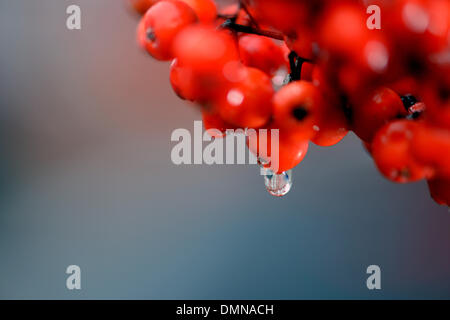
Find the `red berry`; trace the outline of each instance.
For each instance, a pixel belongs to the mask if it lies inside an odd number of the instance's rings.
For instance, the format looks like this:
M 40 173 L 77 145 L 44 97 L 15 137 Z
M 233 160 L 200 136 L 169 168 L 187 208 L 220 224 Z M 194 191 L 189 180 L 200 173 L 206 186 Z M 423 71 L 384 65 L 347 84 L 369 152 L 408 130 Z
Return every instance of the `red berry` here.
M 309 13 L 306 1 L 286 0 L 278 0 L 274 1 L 262 0 L 250 0 L 246 2 L 250 4 L 249 8 L 252 15 L 257 21 L 270 26 L 284 32 L 288 33 L 295 30 L 296 26 L 307 18 Z
M 407 94 L 417 95 L 418 92 L 421 85 L 417 79 L 411 76 L 406 76 L 399 79 L 397 79 L 392 83 L 389 84 L 389 88 L 390 88 L 394 91 L 400 96 L 409 95 Z
M 257 68 L 265 72 L 269 75 L 272 75 L 283 66 L 287 67 L 283 49 L 272 40 L 266 37 L 254 35 L 244 35 L 239 38 L 239 52 L 243 63 L 247 66 Z
M 450 128 L 450 87 L 447 87 L 445 83 L 439 82 L 431 84 L 424 84 L 421 89 L 421 95 L 426 106 L 427 112 L 426 116 L 429 121 L 438 126 L 445 128 Z
M 193 9 L 197 16 L 200 22 L 205 23 L 212 23 L 217 17 L 217 9 L 215 4 L 214 1 L 210 0 L 179 0 L 184 2 L 187 4 Z
M 314 64 L 306 62 L 304 62 L 302 66 L 301 73 L 301 79 L 307 81 L 311 81 L 313 80 L 313 76 Z
M 196 88 L 192 72 L 189 68 L 184 68 L 179 66 L 178 59 L 174 59 L 171 64 L 170 69 L 170 82 L 175 93 L 182 99 L 190 100 L 191 101 L 195 101 L 198 96 L 196 92 L 195 93 Z
M 143 45 L 145 44 L 146 50 L 155 58 L 159 60 L 169 60 L 173 57 L 171 50 L 173 41 L 176 35 L 185 27 L 196 22 L 197 18 L 194 11 L 185 3 L 177 0 L 161 0 L 149 9 L 143 18 L 143 26 L 140 27 L 138 31 L 140 33 L 138 36 Z M 141 33 L 143 32 L 145 33 L 145 38 Z
M 224 120 L 242 128 L 257 128 L 266 124 L 270 119 L 272 111 L 272 99 L 274 92 L 270 78 L 263 72 L 254 68 L 242 67 L 244 75 L 241 81 L 230 84 L 222 97 L 215 102 L 220 114 Z
M 202 117 L 204 126 L 206 131 L 211 137 L 218 138 L 222 138 L 226 136 L 226 130 L 230 129 L 234 129 L 235 127 L 223 120 L 218 113 L 204 110 L 203 112 L 202 110 Z
M 147 36 L 145 27 L 145 23 L 144 19 L 141 19 L 138 25 L 136 35 L 137 42 L 141 49 L 146 50 L 147 42 Z
M 223 94 L 230 82 L 221 74 L 213 72 L 207 72 L 197 71 L 189 67 L 181 66 L 178 59 L 174 59 L 170 68 L 170 80 L 173 90 L 180 98 L 203 104 L 209 105 Z M 234 75 L 235 71 L 228 71 Z M 227 69 L 235 69 L 231 67 Z
M 448 44 L 448 38 L 450 26 L 449 11 L 450 13 L 450 3 L 446 0 L 397 0 L 387 13 L 386 18 L 386 27 L 392 35 L 399 46 L 411 52 L 428 53 L 442 51 Z M 400 54 L 404 55 L 404 51 Z
M 160 0 L 128 0 L 133 8 L 134 8 L 134 10 L 143 15 L 147 10 L 157 2 Z
M 377 130 L 385 124 L 396 118 L 407 116 L 407 111 L 404 107 L 401 98 L 395 92 L 388 88 L 383 87 L 373 92 L 366 101 L 354 108 L 353 113 L 353 128 L 355 133 L 363 140 L 368 142 L 372 141 L 372 139 Z
M 332 54 L 337 54 L 351 59 L 360 55 L 363 50 L 370 32 L 366 25 L 367 16 L 363 7 L 359 5 L 348 2 L 345 3 L 335 2 L 328 7 L 321 18 L 322 24 L 320 24 L 319 36 L 320 40 L 320 47 Z
M 343 105 L 343 101 L 326 76 L 322 67 L 317 66 L 313 66 L 311 73 L 312 82 L 321 92 L 324 98 L 324 105 L 323 116 L 319 118 L 318 124 L 316 129 L 318 130 L 312 140 L 313 143 L 325 147 L 334 145 L 341 141 L 348 133 L 349 123 L 348 117 L 344 111 L 347 106 Z
M 248 138 L 247 143 L 250 151 L 261 160 L 266 161 L 272 161 L 265 166 L 278 173 L 290 170 L 299 164 L 303 160 L 307 153 L 309 144 L 307 140 L 301 140 L 295 139 L 285 131 L 276 128 L 276 125 L 270 126 L 265 134 L 260 130 L 256 130 L 256 132 L 250 132 Z M 276 161 L 276 157 L 275 150 L 272 150 L 272 130 L 278 130 L 278 161 Z
M 315 59 L 314 44 L 314 35 L 313 31 L 306 27 L 302 27 L 291 33 L 286 37 L 286 44 L 290 50 L 294 51 L 301 57 L 307 59 Z
M 372 153 L 375 163 L 382 174 L 387 178 L 395 182 L 402 183 L 412 182 L 429 177 L 430 173 L 429 169 L 415 160 L 411 153 L 411 147 L 415 129 L 420 125 L 416 122 L 405 120 L 399 120 L 390 123 L 381 128 L 375 136 L 372 145 Z
M 331 96 L 333 100 L 337 100 L 338 93 L 330 78 L 332 78 L 327 75 L 327 70 L 325 69 L 323 65 L 314 65 L 311 73 L 312 83 L 323 93 L 325 97 L 330 98 Z
M 239 61 L 239 55 L 233 38 L 226 31 L 217 31 L 215 27 L 209 26 L 196 25 L 188 27 L 179 34 L 176 38 L 173 46 L 175 55 L 178 59 L 175 65 L 171 70 L 171 81 L 175 91 L 179 93 L 184 98 L 202 103 L 209 103 L 214 101 L 225 92 L 230 81 L 236 82 L 241 79 L 241 73 L 237 70 L 240 70 L 242 66 Z
M 431 197 L 439 204 L 442 205 L 450 206 L 450 179 L 437 178 L 435 179 L 429 180 L 428 183 L 429 188 Z
M 309 140 L 315 133 L 315 128 L 318 124 L 323 111 L 323 101 L 320 90 L 310 82 L 302 81 L 295 81 L 285 86 L 274 95 L 274 119 L 281 128 L 291 132 L 289 133 L 294 135 L 300 140 Z
M 450 130 L 431 126 L 425 124 L 420 126 L 415 130 L 412 145 L 412 151 L 413 155 L 417 160 L 426 165 L 433 168 L 439 176 L 450 178 Z
M 206 26 L 197 25 L 193 26 L 189 26 L 176 37 L 173 47 L 177 62 L 171 67 L 171 83 L 177 93 L 183 98 L 202 103 L 213 101 L 226 90 L 226 87 L 230 80 L 234 80 L 238 72 L 236 66 L 240 66 L 238 54 L 233 38 L 226 31 L 217 31 L 214 27 Z
M 235 1 L 230 6 L 211 0 L 127 0 L 138 12 L 145 13 L 138 27 L 137 38 L 139 45 L 159 60 L 173 60 L 170 70 L 170 82 L 177 96 L 202 105 L 202 116 L 206 131 L 215 138 L 225 137 L 225 129 L 269 127 L 268 136 L 260 131 L 249 130 L 248 148 L 258 155 L 263 165 L 278 173 L 291 169 L 304 159 L 310 141 L 320 146 L 331 146 L 341 141 L 350 128 L 359 136 L 381 173 L 392 181 L 403 183 L 427 179 L 432 197 L 439 203 L 450 205 L 450 66 L 448 62 L 448 49 L 450 37 L 450 0 L 375 0 L 370 3 L 381 7 L 381 30 L 370 30 L 366 1 L 356 0 L 333 1 L 323 0 L 247 0 Z M 275 139 L 270 133 L 279 128 L 278 145 L 272 146 Z M 289 71 L 291 83 L 282 86 Z M 300 68 L 301 58 L 307 59 Z M 256 34 L 267 34 L 267 38 Z
M 239 61 L 239 55 L 233 38 L 227 31 L 219 31 L 215 28 L 211 26 L 196 25 L 190 26 L 181 31 L 174 41 L 173 48 L 174 55 L 178 58 L 180 65 L 191 68 L 196 72 L 213 72 L 221 75 L 226 64 L 230 62 L 234 62 Z
M 347 120 L 343 111 L 339 108 L 338 104 L 333 104 L 327 103 L 323 112 L 323 116 L 319 118 L 319 120 L 316 128 L 316 133 L 311 141 L 317 145 L 325 147 L 332 146 L 338 143 L 346 136 L 348 132 L 347 126 Z

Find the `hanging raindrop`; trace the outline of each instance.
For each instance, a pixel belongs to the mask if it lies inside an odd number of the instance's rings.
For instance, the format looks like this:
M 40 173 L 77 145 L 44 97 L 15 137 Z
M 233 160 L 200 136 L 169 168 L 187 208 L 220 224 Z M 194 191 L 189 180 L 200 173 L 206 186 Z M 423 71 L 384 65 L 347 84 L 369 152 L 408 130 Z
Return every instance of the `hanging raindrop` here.
M 292 170 L 286 171 L 278 174 L 269 169 L 264 168 L 264 178 L 265 186 L 268 192 L 272 195 L 277 197 L 281 197 L 287 194 L 290 190 L 292 186 Z

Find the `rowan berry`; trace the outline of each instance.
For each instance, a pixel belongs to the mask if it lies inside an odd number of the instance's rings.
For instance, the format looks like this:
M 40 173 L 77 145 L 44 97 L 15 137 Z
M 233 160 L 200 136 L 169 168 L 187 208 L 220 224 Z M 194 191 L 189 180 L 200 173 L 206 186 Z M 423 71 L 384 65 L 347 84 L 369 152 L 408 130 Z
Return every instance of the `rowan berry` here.
M 160 0 L 128 0 L 135 11 L 142 15 L 153 5 Z
M 179 0 L 184 2 L 187 4 L 193 9 L 197 16 L 200 22 L 205 23 L 212 23 L 217 17 L 217 8 L 213 0 Z
M 334 4 L 330 4 L 325 11 L 321 18 L 322 23 L 318 32 L 320 47 L 332 54 L 339 55 L 349 59 L 356 57 L 362 53 L 370 35 L 368 28 L 366 26 L 366 17 L 365 12 L 359 5 L 348 2 L 343 3 L 337 2 Z
M 145 26 L 145 21 L 142 19 L 141 19 L 137 27 L 136 38 L 138 44 L 141 49 L 146 50 L 147 42 L 147 36 Z
M 431 1 L 423 0 L 396 0 L 387 12 L 386 19 L 386 27 L 391 33 L 396 42 L 398 47 L 402 47 L 410 52 L 417 52 L 419 55 L 442 51 L 448 44 L 448 39 L 450 27 L 450 21 L 449 17 L 450 7 L 450 3 L 446 0 L 435 0 Z M 422 44 L 417 47 L 417 43 Z M 403 56 L 406 53 L 402 52 Z
M 171 50 L 173 41 L 176 35 L 185 27 L 196 22 L 197 18 L 194 11 L 185 3 L 178 0 L 161 0 L 150 8 L 143 17 L 143 26 L 140 27 L 138 31 L 139 33 L 138 37 L 142 41 L 141 45 L 144 45 L 142 32 L 145 32 L 145 48 L 155 59 L 162 60 L 170 60 L 173 56 Z
M 178 59 L 181 66 L 190 68 L 197 72 L 214 72 L 222 75 L 224 67 L 227 63 L 239 61 L 239 54 L 234 40 L 228 31 L 219 31 L 215 28 L 211 26 L 197 25 L 187 27 L 179 33 L 174 42 L 173 49 L 174 54 Z
M 313 31 L 306 27 L 301 27 L 296 30 L 285 37 L 285 41 L 287 46 L 290 50 L 295 51 L 300 57 L 311 60 L 315 59 L 317 53 L 314 46 L 317 45 L 314 40 L 314 35 Z
M 365 101 L 353 108 L 353 130 L 361 139 L 368 142 L 372 141 L 372 139 L 377 130 L 385 124 L 394 119 L 404 117 L 409 113 L 405 109 L 399 95 L 389 88 L 382 87 L 374 91 Z
M 222 138 L 226 136 L 226 131 L 230 129 L 236 128 L 222 119 L 218 113 L 210 110 L 202 110 L 202 118 L 205 130 L 211 137 L 216 138 Z
M 244 75 L 243 80 L 234 83 L 230 83 L 223 96 L 215 102 L 217 109 L 224 120 L 242 128 L 257 128 L 266 124 L 270 119 L 272 112 L 272 99 L 274 92 L 270 78 L 262 71 L 254 68 L 242 67 Z
M 428 181 L 428 185 L 431 197 L 439 204 L 442 205 L 450 206 L 450 181 L 449 179 L 441 178 L 436 178 Z
M 290 132 L 290 134 L 294 135 L 300 140 L 308 140 L 315 134 L 314 126 L 318 125 L 323 112 L 323 101 L 320 90 L 310 82 L 304 81 L 295 81 L 285 86 L 276 93 L 273 100 L 274 110 L 273 116 L 275 121 L 282 128 Z
M 421 88 L 420 92 L 422 99 L 426 106 L 427 110 L 426 116 L 429 121 L 438 126 L 445 128 L 450 128 L 450 85 L 449 87 L 441 81 L 436 81 L 435 83 L 425 84 Z
M 390 123 L 381 128 L 376 134 L 373 140 L 372 147 L 372 153 L 375 163 L 382 174 L 387 178 L 394 182 L 401 183 L 413 182 L 430 176 L 431 170 L 417 161 L 412 155 L 411 151 L 412 141 L 415 129 L 420 125 L 415 122 L 406 120 L 398 120 Z
M 414 136 L 412 138 L 412 143 L 411 152 L 415 159 L 435 170 L 437 175 L 448 178 L 450 179 L 450 132 L 449 128 L 439 128 L 425 123 L 417 127 L 414 132 Z
M 239 51 L 241 59 L 244 65 L 260 69 L 269 75 L 273 75 L 277 71 L 283 66 L 287 68 L 287 62 L 282 48 L 269 38 L 256 35 L 244 35 L 239 38 L 238 46 L 239 44 Z
M 225 31 L 218 31 L 213 26 L 197 25 L 186 27 L 176 38 L 173 45 L 173 51 L 178 60 L 171 70 L 172 84 L 176 92 L 186 99 L 204 102 L 209 102 L 214 100 L 225 91 L 228 84 L 231 80 L 239 81 L 237 66 L 241 66 L 237 49 L 233 39 L 230 34 Z
M 319 118 L 319 121 L 317 122 L 317 126 L 313 127 L 316 132 L 311 140 L 314 144 L 325 147 L 332 146 L 338 143 L 347 135 L 348 131 L 348 125 L 347 120 L 343 111 L 338 104 L 332 104 L 328 103 L 324 105 L 323 116 Z
M 256 129 L 247 131 L 249 149 L 258 156 L 264 166 L 278 173 L 291 169 L 303 160 L 310 141 L 320 146 L 330 146 L 340 142 L 351 128 L 360 138 L 382 174 L 392 181 L 403 183 L 427 178 L 432 196 L 439 203 L 450 204 L 450 66 L 448 62 L 448 48 L 450 36 L 450 2 L 446 0 L 375 0 L 371 4 L 381 7 L 381 30 L 370 28 L 366 4 L 358 0 L 333 1 L 329 0 L 241 0 L 229 5 L 209 0 L 128 0 L 136 10 L 144 15 L 138 27 L 137 38 L 138 44 L 159 60 L 173 60 L 170 69 L 170 82 L 176 94 L 201 106 L 203 120 L 206 131 L 215 138 L 224 137 L 227 129 L 245 128 Z M 380 17 L 375 14 L 369 17 L 376 28 Z M 272 147 L 275 137 L 270 134 L 278 130 L 278 144 Z M 273 185 L 283 182 L 288 175 L 277 177 Z M 262 127 L 269 130 L 267 137 L 263 134 Z M 256 145 L 250 141 L 257 139 Z
M 250 151 L 264 163 L 266 168 L 270 168 L 274 172 L 279 173 L 290 170 L 299 164 L 305 157 L 307 153 L 309 145 L 308 140 L 299 140 L 290 135 L 288 132 L 278 128 L 276 124 L 273 124 L 268 127 L 267 131 L 257 130 L 249 133 L 247 143 Z M 275 134 L 278 138 L 278 144 L 274 141 L 272 141 L 273 130 L 278 130 Z M 276 153 L 278 150 L 278 158 Z
M 286 33 L 289 33 L 294 30 L 299 23 L 306 20 L 308 16 L 308 6 L 306 1 L 290 0 L 279 0 L 275 1 L 259 0 L 249 0 L 251 1 L 246 1 L 249 5 L 250 12 L 256 20 L 261 22 Z
M 188 68 L 184 68 L 179 66 L 178 59 L 174 59 L 171 64 L 170 69 L 170 82 L 173 89 L 176 94 L 182 99 L 191 100 L 189 101 L 194 101 L 199 97 L 195 91 L 195 83 L 193 80 L 193 76 L 192 71 Z

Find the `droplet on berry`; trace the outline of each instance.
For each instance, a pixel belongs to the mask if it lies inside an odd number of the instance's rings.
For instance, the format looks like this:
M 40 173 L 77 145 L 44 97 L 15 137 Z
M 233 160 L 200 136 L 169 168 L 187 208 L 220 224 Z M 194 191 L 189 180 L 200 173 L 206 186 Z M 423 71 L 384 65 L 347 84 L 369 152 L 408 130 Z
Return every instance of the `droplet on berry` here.
M 272 195 L 277 197 L 281 197 L 287 194 L 290 190 L 292 186 L 292 170 L 282 172 L 278 174 L 267 168 L 263 168 L 264 172 L 264 178 L 265 186 L 268 192 Z

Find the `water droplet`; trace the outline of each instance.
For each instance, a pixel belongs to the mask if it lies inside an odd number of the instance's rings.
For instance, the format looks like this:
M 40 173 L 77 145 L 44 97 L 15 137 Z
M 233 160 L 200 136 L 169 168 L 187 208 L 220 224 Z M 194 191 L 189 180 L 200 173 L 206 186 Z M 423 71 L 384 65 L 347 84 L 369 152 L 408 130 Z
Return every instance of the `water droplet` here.
M 258 157 L 257 160 L 258 165 L 260 166 L 263 173 L 261 174 L 265 174 L 266 173 L 268 169 L 264 168 L 264 166 L 269 164 L 270 162 L 263 158 L 262 157 Z
M 272 195 L 277 197 L 281 197 L 287 194 L 290 190 L 292 186 L 292 170 L 286 171 L 278 174 L 269 169 L 265 168 L 264 171 L 264 178 L 265 186 L 268 192 Z

